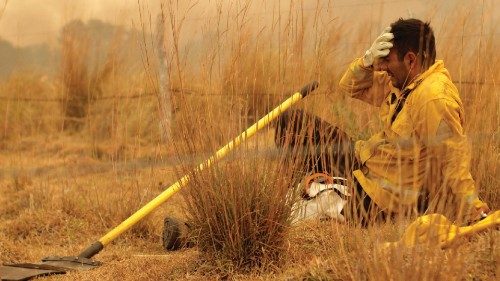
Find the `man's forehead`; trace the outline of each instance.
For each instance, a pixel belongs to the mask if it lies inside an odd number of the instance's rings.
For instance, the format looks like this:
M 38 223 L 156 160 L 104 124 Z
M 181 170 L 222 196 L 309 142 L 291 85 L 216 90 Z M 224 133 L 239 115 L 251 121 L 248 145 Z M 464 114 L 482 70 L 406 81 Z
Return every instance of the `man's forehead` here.
M 391 48 L 390 47 L 388 57 L 393 57 L 397 56 L 398 53 L 396 48 L 395 46 Z

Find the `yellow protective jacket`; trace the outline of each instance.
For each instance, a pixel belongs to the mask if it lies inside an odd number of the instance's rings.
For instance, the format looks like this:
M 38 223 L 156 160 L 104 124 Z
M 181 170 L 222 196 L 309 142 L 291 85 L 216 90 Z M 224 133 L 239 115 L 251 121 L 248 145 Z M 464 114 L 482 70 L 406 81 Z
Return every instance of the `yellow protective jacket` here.
M 357 141 L 355 145 L 355 155 L 363 166 L 352 173 L 365 191 L 382 210 L 396 213 L 417 210 L 417 203 L 424 202 L 428 206 L 434 208 L 433 212 L 457 215 L 462 208 L 481 207 L 484 203 L 479 200 L 473 179 L 470 173 L 470 154 L 469 145 L 463 128 L 464 122 L 464 111 L 457 89 L 453 84 L 449 74 L 442 61 L 438 61 L 426 71 L 418 76 L 402 91 L 392 86 L 388 73 L 363 67 L 361 59 L 356 59 L 348 68 L 340 82 L 340 88 L 351 96 L 364 101 L 380 108 L 380 116 L 385 128 L 366 141 Z

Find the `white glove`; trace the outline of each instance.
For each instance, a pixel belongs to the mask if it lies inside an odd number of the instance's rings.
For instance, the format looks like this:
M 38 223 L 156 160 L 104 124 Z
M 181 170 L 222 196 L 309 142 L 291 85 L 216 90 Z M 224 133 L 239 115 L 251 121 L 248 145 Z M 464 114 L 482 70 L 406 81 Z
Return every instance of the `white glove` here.
M 362 59 L 364 67 L 368 67 L 372 66 L 375 60 L 381 57 L 386 57 L 389 53 L 389 49 L 393 47 L 393 44 L 390 42 L 394 37 L 393 33 L 390 33 L 392 27 L 386 27 L 382 33 L 374 42 L 370 48 L 370 49 L 366 51 Z

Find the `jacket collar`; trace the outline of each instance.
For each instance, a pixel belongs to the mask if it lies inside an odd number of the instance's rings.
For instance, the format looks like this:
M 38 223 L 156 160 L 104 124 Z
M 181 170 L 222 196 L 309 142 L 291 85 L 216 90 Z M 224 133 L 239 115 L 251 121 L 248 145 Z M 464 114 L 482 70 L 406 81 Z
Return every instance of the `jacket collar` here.
M 433 73 L 442 71 L 444 68 L 444 62 L 441 60 L 436 60 L 436 62 L 425 71 L 421 73 L 414 77 L 413 81 L 403 89 L 402 93 L 408 92 L 411 91 L 417 87 L 422 81 Z
M 394 122 L 398 114 L 401 110 L 405 103 L 406 99 L 411 92 L 426 78 L 435 72 L 442 71 L 444 70 L 444 64 L 442 60 L 438 60 L 428 69 L 424 72 L 414 77 L 413 81 L 400 92 L 399 91 L 395 92 L 399 99 L 394 110 L 394 112 L 390 120 L 390 125 Z

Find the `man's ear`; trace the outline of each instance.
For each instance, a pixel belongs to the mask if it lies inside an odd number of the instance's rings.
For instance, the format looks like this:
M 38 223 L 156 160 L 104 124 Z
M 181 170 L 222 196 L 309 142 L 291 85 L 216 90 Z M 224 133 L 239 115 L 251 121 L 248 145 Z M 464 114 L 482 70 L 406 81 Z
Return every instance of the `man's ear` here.
M 416 68 L 417 61 L 418 57 L 417 56 L 414 52 L 410 51 L 409 52 L 408 51 L 404 57 L 404 62 L 408 70 L 409 69 Z

